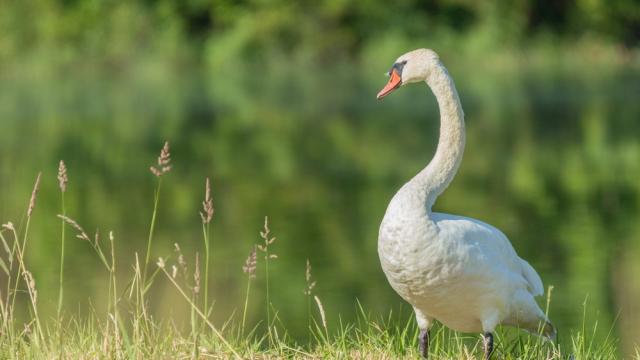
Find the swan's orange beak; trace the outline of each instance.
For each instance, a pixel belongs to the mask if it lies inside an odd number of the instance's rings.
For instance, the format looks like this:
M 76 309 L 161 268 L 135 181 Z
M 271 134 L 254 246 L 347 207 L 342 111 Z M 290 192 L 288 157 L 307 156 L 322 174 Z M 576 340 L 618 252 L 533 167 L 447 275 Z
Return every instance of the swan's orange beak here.
M 381 99 L 396 89 L 401 85 L 401 77 L 398 73 L 396 69 L 394 68 L 391 72 L 390 78 L 388 82 L 384 87 L 377 95 L 377 100 Z

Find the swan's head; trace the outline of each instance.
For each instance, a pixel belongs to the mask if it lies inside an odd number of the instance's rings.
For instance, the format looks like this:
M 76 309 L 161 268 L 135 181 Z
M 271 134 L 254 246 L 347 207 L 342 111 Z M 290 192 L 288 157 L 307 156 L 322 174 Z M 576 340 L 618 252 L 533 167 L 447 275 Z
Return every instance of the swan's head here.
M 433 68 L 438 65 L 440 61 L 438 56 L 433 50 L 427 49 L 417 49 L 401 55 L 395 62 L 387 74 L 389 77 L 389 81 L 381 91 L 376 95 L 379 100 L 401 86 L 406 84 L 425 81 L 427 80 Z

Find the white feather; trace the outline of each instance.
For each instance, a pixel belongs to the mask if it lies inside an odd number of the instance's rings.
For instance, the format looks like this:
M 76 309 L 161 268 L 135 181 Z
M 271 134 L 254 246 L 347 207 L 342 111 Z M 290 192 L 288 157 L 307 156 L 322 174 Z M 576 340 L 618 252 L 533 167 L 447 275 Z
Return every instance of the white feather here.
M 493 332 L 498 324 L 515 325 L 535 332 L 541 322 L 549 323 L 534 298 L 544 292 L 541 278 L 526 261 L 520 258 L 505 235 L 494 227 L 474 219 L 430 211 L 432 205 L 453 179 L 462 159 L 465 141 L 464 116 L 453 81 L 435 53 L 425 48 L 402 55 L 396 62 L 406 62 L 402 74 L 402 84 L 425 80 L 437 98 L 441 115 L 440 139 L 433 160 L 395 195 L 390 203 L 380 227 L 378 249 L 381 264 L 389 282 L 399 295 L 414 307 L 420 329 L 428 329 L 435 319 L 455 330 L 466 332 Z

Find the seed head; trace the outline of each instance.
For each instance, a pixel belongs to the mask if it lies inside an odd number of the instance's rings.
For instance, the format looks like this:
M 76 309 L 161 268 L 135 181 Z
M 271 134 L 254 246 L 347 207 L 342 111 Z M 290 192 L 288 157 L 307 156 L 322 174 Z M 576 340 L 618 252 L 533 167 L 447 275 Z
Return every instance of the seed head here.
M 24 326 L 24 330 L 23 330 L 26 335 L 31 336 L 32 332 L 31 327 L 31 323 L 25 323 Z
M 325 333 L 327 330 L 327 323 L 326 316 L 323 305 L 322 304 L 318 296 L 316 295 L 315 294 L 314 299 L 316 302 L 321 318 L 322 324 L 325 330 Z
M 188 279 L 188 275 L 187 262 L 185 261 L 184 256 L 178 243 L 174 243 L 175 253 L 176 251 L 178 265 L 180 270 L 182 274 L 183 279 L 187 280 Z
M 36 202 L 37 194 L 39 190 L 41 174 L 41 172 L 39 172 L 34 185 L 31 196 L 27 213 L 27 217 L 29 217 L 30 218 L 35 207 Z
M 199 259 L 199 255 L 200 254 L 196 253 L 195 261 L 194 280 L 193 294 L 198 294 L 200 291 L 200 280 Z
M 256 272 L 257 264 L 257 257 L 256 248 L 255 245 L 247 258 L 243 267 L 243 272 L 248 275 L 249 279 L 252 279 L 256 277 L 255 272 Z
M 72 227 L 77 231 L 77 233 L 76 237 L 82 240 L 85 240 L 91 243 L 91 240 L 87 234 L 81 226 L 74 220 L 66 216 L 58 214 L 60 215 L 56 215 L 66 223 Z M 96 231 L 96 235 L 95 242 L 96 244 L 98 241 L 98 235 Z
M 24 270 L 23 275 L 24 279 L 28 287 L 28 289 L 31 295 L 33 303 L 37 303 L 37 292 L 36 288 L 35 281 L 32 274 L 28 270 Z
M 211 197 L 210 182 L 209 178 L 207 176 L 205 184 L 205 198 L 202 204 L 203 206 L 203 210 L 200 214 L 203 224 L 209 224 L 214 214 L 213 202 Z
M 59 165 L 57 178 L 59 183 L 59 187 L 62 193 L 66 192 L 66 190 L 68 179 L 66 166 L 63 160 L 60 160 Z
M 311 295 L 313 289 L 316 285 L 316 281 L 312 281 L 310 260 L 309 262 L 308 258 L 306 264 L 305 278 L 307 286 L 304 291 L 303 291 L 305 295 Z
M 265 217 L 263 230 L 259 233 L 265 244 L 261 245 L 257 245 L 257 248 L 261 251 L 265 253 L 265 259 L 277 259 L 277 255 L 269 252 L 269 246 L 275 242 L 276 238 L 270 235 L 270 230 L 268 222 L 268 218 L 266 215 Z
M 2 228 L 11 231 L 15 231 L 15 227 L 12 222 L 7 222 L 6 224 L 2 224 Z
M 165 142 L 163 147 L 157 160 L 157 167 L 153 166 L 150 167 L 150 171 L 157 177 L 159 177 L 167 173 L 172 169 L 170 164 L 171 160 L 170 156 L 171 156 L 170 152 L 169 143 Z

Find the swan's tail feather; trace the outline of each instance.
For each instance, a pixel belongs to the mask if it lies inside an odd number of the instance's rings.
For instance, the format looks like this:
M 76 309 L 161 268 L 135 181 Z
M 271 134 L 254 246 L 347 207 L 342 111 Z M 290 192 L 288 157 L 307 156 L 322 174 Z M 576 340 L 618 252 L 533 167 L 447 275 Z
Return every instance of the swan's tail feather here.
M 520 258 L 520 260 L 522 267 L 522 273 L 528 284 L 529 289 L 530 293 L 534 296 L 540 296 L 544 294 L 544 289 L 543 284 L 539 275 L 531 265 L 526 261 Z
M 550 340 L 551 341 L 555 341 L 557 337 L 557 331 L 555 327 L 550 321 L 546 320 L 542 326 L 540 333 L 542 336 Z
M 531 323 L 525 327 L 519 327 L 533 335 L 541 337 L 549 341 L 555 341 L 557 338 L 557 330 L 553 324 L 545 317 L 542 317 L 539 322 Z

